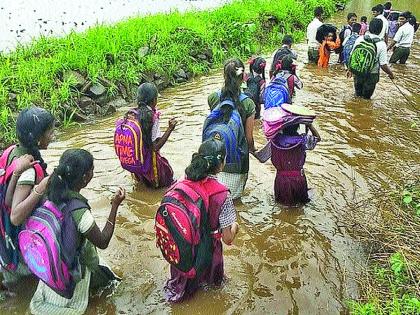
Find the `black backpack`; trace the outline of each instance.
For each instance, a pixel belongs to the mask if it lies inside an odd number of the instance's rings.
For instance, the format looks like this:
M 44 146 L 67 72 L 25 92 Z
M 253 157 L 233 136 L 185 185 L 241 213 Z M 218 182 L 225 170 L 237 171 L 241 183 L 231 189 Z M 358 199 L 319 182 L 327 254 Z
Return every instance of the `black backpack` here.
M 261 84 L 262 86 L 261 81 L 264 80 L 260 75 L 255 76 L 251 73 L 249 77 L 246 82 L 247 86 L 247 87 L 244 91 L 244 93 L 252 99 L 255 105 L 260 104 L 260 100 Z

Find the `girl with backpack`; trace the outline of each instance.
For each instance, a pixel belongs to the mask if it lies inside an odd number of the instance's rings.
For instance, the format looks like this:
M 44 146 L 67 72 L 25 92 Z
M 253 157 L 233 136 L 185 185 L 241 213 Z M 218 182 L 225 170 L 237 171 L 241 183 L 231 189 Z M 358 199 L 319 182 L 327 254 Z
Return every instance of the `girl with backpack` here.
M 263 57 L 258 57 L 250 60 L 249 65 L 249 75 L 246 79 L 247 89 L 245 90 L 245 94 L 249 95 L 253 101 L 256 107 L 255 119 L 259 119 L 261 110 L 261 104 L 263 104 L 263 98 L 265 87 L 266 82 L 265 75 L 265 71 L 266 61 Z
M 303 84 L 299 77 L 294 73 L 294 69 L 293 60 L 291 56 L 285 55 L 281 61 L 281 68 L 278 66 L 273 74 L 273 78 L 277 78 L 281 77 L 287 82 L 287 86 L 289 93 L 289 97 L 287 103 L 292 104 L 292 99 L 295 94 L 295 88 L 299 89 L 303 89 Z
M 45 178 L 47 165 L 42 158 L 40 151 L 47 148 L 53 137 L 55 119 L 51 113 L 44 109 L 37 107 L 31 107 L 20 111 L 16 123 L 16 133 L 19 143 L 6 149 L 1 158 L 5 173 L 3 178 L 0 178 L 3 186 L 0 193 L 0 198 L 5 202 L 0 202 L 1 221 L 0 254 L 2 263 L 3 283 L 6 287 L 10 287 L 17 283 L 19 279 L 30 274 L 25 265 L 17 249 L 17 234 L 20 226 L 40 201 L 48 179 Z
M 113 235 L 118 207 L 125 198 L 125 191 L 121 187 L 117 190 L 111 202 L 111 208 L 108 218 L 101 232 L 92 214 L 87 199 L 79 192 L 88 185 L 93 176 L 93 157 L 88 151 L 81 149 L 69 149 L 64 152 L 60 159 L 59 164 L 50 177 L 46 193 L 46 199 L 45 206 L 49 201 L 49 205 L 64 215 L 64 220 L 61 225 L 61 230 L 64 235 L 56 235 L 57 247 L 61 248 L 61 252 L 72 253 L 73 257 L 66 257 L 71 266 L 76 265 L 78 273 L 77 277 L 72 272 L 73 291 L 70 299 L 58 294 L 42 281 L 40 281 L 30 304 L 31 314 L 84 314 L 88 305 L 89 289 L 93 289 L 106 286 L 116 278 L 110 269 L 102 264 L 95 248 L 106 249 Z M 72 210 L 66 209 L 70 204 L 77 203 L 81 205 Z M 26 249 L 20 238 L 19 243 L 21 249 Z M 43 265 L 38 261 L 37 269 L 42 269 Z M 73 246 L 72 250 L 66 246 Z M 63 214 L 68 213 L 68 217 Z
M 170 269 L 171 277 L 166 283 L 164 290 L 167 300 L 171 302 L 178 302 L 186 299 L 192 296 L 199 288 L 199 286 L 205 283 L 212 285 L 220 285 L 224 279 L 223 252 L 221 239 L 225 244 L 230 245 L 237 234 L 239 225 L 236 221 L 236 214 L 231 197 L 226 186 L 219 182 L 216 175 L 223 170 L 226 154 L 226 149 L 222 141 L 211 139 L 202 143 L 197 153 L 193 154 L 191 162 L 185 171 L 185 179 L 180 180 L 174 187 L 176 190 L 179 184 L 192 188 L 196 192 L 206 201 L 203 203 L 208 205 L 206 219 L 208 226 L 200 226 L 200 231 L 207 231 L 201 233 L 200 245 L 207 246 L 203 243 L 206 238 L 209 244 L 206 251 L 198 247 L 195 252 L 197 256 L 192 258 L 197 262 L 207 262 L 201 268 L 197 268 L 197 273 L 193 276 L 188 276 L 171 264 Z M 169 238 L 164 237 L 164 243 Z M 187 258 L 181 256 L 181 261 Z M 158 239 L 158 244 L 161 244 Z
M 303 167 L 306 159 L 306 151 L 314 149 L 316 145 L 321 139 L 319 134 L 312 124 L 306 125 L 306 132 L 302 134 L 298 134 L 299 124 L 294 124 L 285 128 L 274 137 L 271 141 L 271 160 L 277 171 L 274 187 L 275 197 L 276 201 L 287 206 L 294 206 L 298 204 L 309 202 L 307 182 Z M 306 114 L 314 117 L 314 113 L 308 109 L 294 105 L 284 106 L 285 109 L 291 112 L 296 109 L 296 112 L 300 115 Z M 311 133 L 307 133 L 308 129 Z M 301 112 L 306 111 L 306 113 Z
M 244 132 L 245 139 L 244 143 L 236 143 L 236 146 L 241 146 L 242 154 L 240 165 L 234 170 L 225 169 L 218 174 L 218 179 L 228 187 L 234 199 L 240 198 L 242 194 L 248 177 L 249 165 L 249 152 L 255 152 L 253 133 L 255 113 L 255 103 L 248 97 L 244 97 L 241 93 L 241 85 L 243 81 L 245 67 L 241 60 L 237 59 L 229 59 L 224 66 L 224 84 L 221 91 L 210 94 L 208 98 L 208 102 L 209 106 L 212 111 L 222 102 L 226 100 L 232 100 L 236 108 L 228 106 L 223 106 L 221 110 L 225 121 L 229 120 L 234 109 L 239 112 Z
M 137 102 L 138 108 L 130 110 L 125 117 L 117 121 L 114 142 L 115 149 L 123 168 L 133 173 L 136 179 L 143 182 L 148 186 L 155 188 L 170 186 L 173 182 L 173 171 L 168 161 L 160 155 L 160 150 L 164 145 L 175 128 L 177 124 L 176 118 L 171 118 L 167 129 L 164 134 L 161 133 L 159 123 L 160 117 L 160 113 L 157 109 L 157 105 L 158 91 L 155 85 L 147 82 L 140 85 L 138 89 Z

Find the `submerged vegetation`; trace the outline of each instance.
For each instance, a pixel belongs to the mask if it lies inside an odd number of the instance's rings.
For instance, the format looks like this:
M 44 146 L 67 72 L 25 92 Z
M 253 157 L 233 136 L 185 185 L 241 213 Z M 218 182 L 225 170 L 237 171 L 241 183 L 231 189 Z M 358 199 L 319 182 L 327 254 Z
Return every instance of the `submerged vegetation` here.
M 14 140 L 15 115 L 18 111 L 32 104 L 44 107 L 52 111 L 66 125 L 71 125 L 71 119 L 79 114 L 91 114 L 82 107 L 87 101 L 83 96 L 92 96 L 92 85 L 106 90 L 96 95 L 108 99 L 118 94 L 131 99 L 131 87 L 145 81 L 154 81 L 161 88 L 206 72 L 214 65 L 218 65 L 229 56 L 248 57 L 254 53 L 273 48 L 279 41 L 281 34 L 292 33 L 296 40 L 303 37 L 305 27 L 312 18 L 314 6 L 323 6 L 328 15 L 334 11 L 336 0 L 243 0 L 234 2 L 212 11 L 161 14 L 150 16 L 132 18 L 114 25 L 98 25 L 83 33 L 72 33 L 62 38 L 42 37 L 28 45 L 17 47 L 14 52 L 0 55 L 0 145 Z M 108 109 L 93 111 L 100 114 L 108 113 Z M 99 104 L 93 97 L 93 105 Z
M 361 219 L 364 214 L 369 218 L 369 213 L 363 213 L 363 207 L 360 207 L 348 218 L 354 227 L 355 234 L 366 246 L 369 250 L 368 269 L 362 273 L 360 279 L 361 297 L 359 301 L 354 301 L 349 304 L 352 314 L 362 315 L 403 314 L 420 314 L 420 199 L 420 181 L 418 180 L 403 188 L 401 192 L 392 194 L 384 193 L 381 201 L 380 212 L 383 215 L 379 218 Z

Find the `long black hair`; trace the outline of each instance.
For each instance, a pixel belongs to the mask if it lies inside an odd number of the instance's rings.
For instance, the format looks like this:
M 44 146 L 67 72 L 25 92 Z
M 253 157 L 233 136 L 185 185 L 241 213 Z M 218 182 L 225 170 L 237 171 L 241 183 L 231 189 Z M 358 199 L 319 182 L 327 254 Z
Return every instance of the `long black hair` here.
M 16 131 L 17 137 L 21 146 L 28 150 L 29 152 L 35 159 L 40 161 L 40 164 L 46 171 L 47 165 L 42 158 L 39 149 L 39 141 L 42 136 L 50 129 L 54 126 L 54 116 L 48 111 L 42 108 L 33 106 L 25 109 L 20 112 L 17 118 L 16 125 Z
M 198 152 L 193 154 L 192 159 L 190 165 L 186 168 L 185 172 L 187 179 L 194 181 L 198 181 L 205 178 L 209 175 L 214 174 L 219 170 L 220 166 L 224 161 L 226 154 L 226 149 L 224 144 L 222 141 L 215 139 L 210 139 L 203 142 L 200 146 Z
M 152 145 L 151 134 L 153 123 L 153 111 L 149 108 L 157 98 L 158 92 L 156 86 L 152 83 L 147 82 L 140 85 L 138 89 L 137 96 L 137 100 L 139 116 L 139 121 L 142 131 L 143 137 L 143 141 L 148 148 Z
M 245 126 L 246 117 L 245 112 L 243 106 L 240 101 L 241 87 L 243 80 L 245 67 L 243 63 L 240 59 L 234 58 L 226 61 L 224 67 L 224 86 L 222 87 L 220 100 L 222 101 L 228 99 L 233 100 L 240 115 L 244 126 Z M 223 113 L 223 119 L 226 123 L 230 119 L 233 109 L 229 106 L 225 106 L 221 109 Z
M 69 192 L 81 186 L 85 174 L 93 168 L 93 156 L 87 151 L 83 149 L 67 149 L 62 155 L 59 161 L 59 165 L 54 170 L 49 180 L 47 191 L 47 199 L 58 205 L 69 200 L 70 199 Z

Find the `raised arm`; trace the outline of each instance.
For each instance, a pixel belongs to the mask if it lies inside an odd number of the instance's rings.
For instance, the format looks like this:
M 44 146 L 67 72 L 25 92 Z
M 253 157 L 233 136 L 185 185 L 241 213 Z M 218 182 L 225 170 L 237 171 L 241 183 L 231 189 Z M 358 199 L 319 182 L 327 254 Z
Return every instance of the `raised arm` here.
M 157 139 L 153 142 L 152 147 L 153 151 L 157 152 L 158 151 L 161 149 L 168 139 L 170 135 L 175 128 L 178 122 L 177 121 L 175 118 L 171 118 L 169 121 L 169 125 L 163 136 Z
M 106 249 L 108 246 L 113 234 L 115 226 L 116 216 L 118 208 L 121 203 L 125 198 L 125 191 L 123 188 L 119 188 L 112 200 L 110 213 L 107 221 L 102 231 L 99 228 L 95 222 L 94 226 L 87 232 L 86 237 L 93 245 L 101 249 Z

